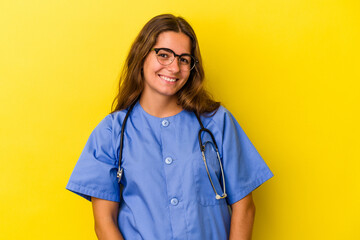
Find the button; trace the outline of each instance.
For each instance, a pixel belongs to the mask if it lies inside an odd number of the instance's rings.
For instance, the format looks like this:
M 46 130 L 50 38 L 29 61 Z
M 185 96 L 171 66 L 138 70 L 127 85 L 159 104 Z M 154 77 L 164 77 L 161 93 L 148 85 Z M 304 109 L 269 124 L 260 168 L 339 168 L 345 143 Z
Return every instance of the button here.
M 173 206 L 174 206 L 178 205 L 178 201 L 179 202 L 177 198 L 172 198 L 170 202 Z
M 166 165 L 167 164 L 171 164 L 173 161 L 174 160 L 170 157 L 167 157 L 165 160 Z
M 165 119 L 165 120 L 162 121 L 162 126 L 167 127 L 169 125 L 169 121 Z

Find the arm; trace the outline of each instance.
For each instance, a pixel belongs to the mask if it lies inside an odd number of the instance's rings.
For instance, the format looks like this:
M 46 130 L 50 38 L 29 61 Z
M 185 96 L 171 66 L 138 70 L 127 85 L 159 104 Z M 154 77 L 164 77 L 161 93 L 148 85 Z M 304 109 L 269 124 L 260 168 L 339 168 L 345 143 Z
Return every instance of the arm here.
M 255 206 L 252 197 L 252 193 L 251 193 L 239 201 L 231 205 L 232 211 L 230 230 L 230 235 L 229 240 L 251 240 L 253 226 L 255 214 Z
M 117 220 L 119 208 L 119 203 L 96 198 L 92 197 L 93 215 L 94 213 L 95 231 L 97 236 L 99 240 L 107 240 L 109 239 L 114 240 L 123 240 L 123 238 L 118 227 L 118 222 Z

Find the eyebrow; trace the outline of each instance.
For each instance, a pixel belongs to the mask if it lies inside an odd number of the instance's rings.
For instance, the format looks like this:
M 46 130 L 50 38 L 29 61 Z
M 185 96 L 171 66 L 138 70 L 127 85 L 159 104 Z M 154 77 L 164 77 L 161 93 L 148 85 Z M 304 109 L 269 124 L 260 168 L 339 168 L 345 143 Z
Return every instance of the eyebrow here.
M 179 56 L 185 55 L 189 55 L 192 56 L 191 53 L 186 53 L 176 54 L 175 51 L 171 50 L 173 49 L 162 47 L 157 47 L 153 49 L 161 49 L 169 51 Z

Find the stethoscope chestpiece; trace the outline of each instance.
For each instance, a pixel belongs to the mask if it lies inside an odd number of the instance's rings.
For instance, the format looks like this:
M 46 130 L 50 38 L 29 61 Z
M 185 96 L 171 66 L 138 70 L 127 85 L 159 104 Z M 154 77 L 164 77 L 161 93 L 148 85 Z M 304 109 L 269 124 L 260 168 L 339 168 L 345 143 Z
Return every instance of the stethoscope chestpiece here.
M 219 200 L 227 197 L 227 194 L 225 193 L 221 196 L 218 194 L 216 194 L 216 199 Z
M 123 173 L 123 168 L 119 168 L 117 173 L 118 183 L 120 183 Z

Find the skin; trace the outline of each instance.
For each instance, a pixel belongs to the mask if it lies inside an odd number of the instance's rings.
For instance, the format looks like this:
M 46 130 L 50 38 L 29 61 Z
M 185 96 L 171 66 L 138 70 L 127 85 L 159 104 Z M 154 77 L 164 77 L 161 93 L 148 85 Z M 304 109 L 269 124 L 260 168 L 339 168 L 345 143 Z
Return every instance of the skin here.
M 146 58 L 144 62 L 143 71 L 145 81 L 144 84 L 144 89 L 140 98 L 140 103 L 144 110 L 153 116 L 162 117 L 166 117 L 174 115 L 178 113 L 182 110 L 181 106 L 177 105 L 177 98 L 175 94 L 182 88 L 188 79 L 190 72 L 186 72 L 180 71 L 178 60 L 177 57 L 170 65 L 166 66 L 161 65 L 157 60 L 155 51 L 151 51 Z M 169 31 L 171 32 L 164 32 L 159 35 L 154 48 L 168 48 L 173 50 L 176 54 L 191 53 L 191 41 L 189 37 L 182 33 L 178 33 Z M 167 77 L 177 80 L 174 82 L 168 82 L 161 77 Z
M 229 239 L 232 240 L 251 240 L 252 236 L 252 231 L 254 222 L 255 214 L 255 207 L 254 202 L 252 197 L 252 193 L 251 193 L 245 197 L 237 202 L 231 205 L 232 211 L 230 230 L 230 234 Z
M 124 239 L 121 234 L 119 229 L 117 219 L 119 208 L 119 204 L 120 203 L 91 197 L 92 203 L 94 219 L 94 225 L 96 234 L 99 240 L 122 240 Z
M 190 72 L 182 72 L 180 70 L 177 57 L 169 66 L 164 66 L 157 62 L 155 51 L 151 51 L 146 58 L 144 62 L 143 71 L 145 81 L 143 91 L 139 101 L 143 109 L 151 115 L 162 118 L 172 116 L 182 111 L 181 106 L 177 105 L 177 99 L 175 94 L 182 88 L 188 79 Z M 119 203 L 96 198 L 92 198 L 92 202 L 95 224 L 95 231 L 99 240 L 119 240 L 123 239 L 119 230 L 117 220 Z M 251 238 L 255 212 L 255 206 L 252 197 L 251 193 L 239 201 L 231 205 L 232 213 L 229 240 L 250 240 Z M 154 48 L 168 48 L 173 50 L 176 54 L 191 53 L 191 41 L 189 37 L 182 33 L 170 32 L 164 32 L 159 35 Z M 162 77 L 177 79 L 174 82 L 165 81 Z

